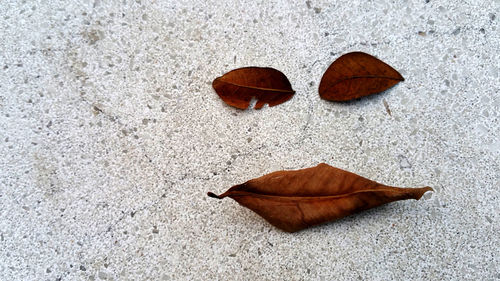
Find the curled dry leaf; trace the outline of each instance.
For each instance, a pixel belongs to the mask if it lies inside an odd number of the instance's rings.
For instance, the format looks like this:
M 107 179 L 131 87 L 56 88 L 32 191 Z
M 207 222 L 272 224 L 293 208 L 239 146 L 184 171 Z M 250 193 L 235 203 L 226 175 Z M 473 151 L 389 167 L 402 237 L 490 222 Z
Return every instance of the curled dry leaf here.
M 383 185 L 360 176 L 325 164 L 320 164 L 315 167 L 305 169 L 288 171 L 277 171 L 232 187 L 220 196 L 209 192 L 208 196 L 220 199 L 227 197 L 234 199 L 240 204 L 254 211 L 276 227 L 288 232 L 295 232 L 311 226 L 320 224 L 347 216 L 357 212 L 379 206 L 393 201 L 411 199 L 419 199 L 427 191 L 433 191 L 431 187 L 413 188 L 400 188 Z
M 229 105 L 241 109 L 245 109 L 249 107 L 252 98 L 258 99 L 255 105 L 254 109 L 260 109 L 267 103 L 271 107 L 285 102 L 293 97 L 294 92 L 288 79 L 282 72 L 272 68 L 250 67 L 246 67 L 233 70 L 214 80 L 212 84 L 215 90 L 221 99 Z
M 368 54 L 360 52 L 351 52 L 340 57 L 331 64 L 322 77 L 319 88 L 320 97 L 327 100 L 336 101 L 346 101 L 377 93 L 384 91 L 405 79 L 395 69 L 382 61 Z

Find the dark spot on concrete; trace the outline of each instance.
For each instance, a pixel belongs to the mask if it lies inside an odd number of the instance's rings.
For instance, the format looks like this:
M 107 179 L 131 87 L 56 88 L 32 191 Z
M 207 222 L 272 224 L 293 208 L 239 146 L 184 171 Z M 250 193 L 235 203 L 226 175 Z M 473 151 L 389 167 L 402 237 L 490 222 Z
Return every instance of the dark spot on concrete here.
M 384 98 L 383 103 L 385 108 L 387 113 L 388 113 L 389 116 L 392 116 L 391 111 L 388 104 L 386 100 Z
M 229 257 L 235 257 L 237 255 L 234 253 L 230 254 L 229 253 Z
M 321 12 L 321 8 L 315 7 L 314 10 L 316 14 L 322 13 Z
M 398 157 L 400 169 L 410 169 L 412 166 L 408 160 L 406 156 L 402 155 L 398 155 L 397 157 Z
M 97 115 L 103 112 L 103 110 L 97 106 L 95 104 L 93 107 L 93 111 L 95 115 Z
M 83 265 L 79 265 L 81 266 L 79 267 L 81 271 L 86 271 L 86 269 Z
M 482 28 L 478 30 L 480 31 L 480 32 L 484 34 L 485 34 L 485 30 L 486 29 Z
M 461 28 L 459 27 L 455 29 L 452 33 L 454 35 L 458 35 L 460 32 Z
M 86 36 L 89 45 L 93 45 L 98 41 L 102 39 L 104 35 L 102 31 L 94 30 L 92 30 L 84 34 Z
M 419 31 L 418 34 L 420 36 L 426 36 L 426 32 L 422 31 Z
M 159 233 L 159 229 L 158 231 L 157 226 L 154 226 L 152 232 L 154 234 L 158 234 Z
M 425 3 L 429 3 L 431 1 L 429 0 L 425 0 Z
M 136 213 L 135 211 L 132 211 L 130 214 L 131 217 L 134 217 Z
M 314 81 L 310 81 L 309 84 L 310 87 L 313 87 L 314 85 Z
M 311 9 L 311 1 L 306 1 L 306 5 L 308 9 Z
M 496 19 L 496 15 L 494 13 L 490 13 L 489 16 L 490 20 L 493 21 Z

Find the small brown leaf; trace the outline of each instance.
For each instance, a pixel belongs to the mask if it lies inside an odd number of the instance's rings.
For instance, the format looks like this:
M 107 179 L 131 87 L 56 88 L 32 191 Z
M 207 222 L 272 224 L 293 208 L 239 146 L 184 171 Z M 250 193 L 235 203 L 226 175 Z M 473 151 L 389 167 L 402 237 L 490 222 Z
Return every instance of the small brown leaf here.
M 384 91 L 405 79 L 395 69 L 378 59 L 368 54 L 360 52 L 351 52 L 340 57 L 331 64 L 322 77 L 319 88 L 320 97 L 327 100 L 336 101 L 346 101 L 377 93 Z
M 214 80 L 212 84 L 215 90 L 221 99 L 229 105 L 241 109 L 245 109 L 249 107 L 252 98 L 256 98 L 257 102 L 254 108 L 261 109 L 267 103 L 271 107 L 285 102 L 293 97 L 294 92 L 288 79 L 282 72 L 272 68 L 250 67 L 246 67 L 233 70 Z
M 433 191 L 431 187 L 413 188 L 404 188 L 392 187 L 380 184 L 355 174 L 328 165 L 323 163 L 311 168 L 287 171 L 277 171 L 232 187 L 220 196 L 209 192 L 208 196 L 220 199 L 227 197 L 234 199 L 240 204 L 254 211 L 276 227 L 288 232 L 294 232 L 315 225 L 338 219 L 358 212 L 398 200 L 419 199 L 427 191 Z

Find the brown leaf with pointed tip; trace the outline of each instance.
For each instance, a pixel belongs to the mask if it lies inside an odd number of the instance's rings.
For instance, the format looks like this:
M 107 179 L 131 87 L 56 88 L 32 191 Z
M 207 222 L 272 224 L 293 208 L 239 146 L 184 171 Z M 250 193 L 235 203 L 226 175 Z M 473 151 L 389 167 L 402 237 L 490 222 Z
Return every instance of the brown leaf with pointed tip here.
M 340 57 L 331 64 L 322 77 L 319 88 L 320 98 L 333 101 L 346 101 L 377 93 L 384 91 L 405 79 L 396 70 L 387 64 L 371 55 L 361 52 L 351 52 Z
M 427 191 L 433 191 L 431 187 L 413 188 L 400 188 L 383 185 L 350 172 L 333 167 L 323 163 L 315 167 L 298 170 L 284 171 L 277 171 L 232 187 L 220 196 L 209 192 L 208 196 L 220 199 L 227 197 L 234 199 L 240 204 L 254 211 L 276 227 L 288 232 L 295 232 L 311 226 L 334 220 L 368 209 L 399 200 L 414 199 L 418 200 Z
M 229 105 L 241 109 L 245 109 L 249 107 L 252 98 L 256 98 L 257 102 L 254 108 L 261 109 L 267 103 L 271 107 L 287 101 L 292 98 L 295 92 L 292 88 L 290 83 L 286 76 L 281 72 L 272 68 L 250 67 L 245 67 L 230 71 L 222 76 L 215 79 L 212 84 L 213 87 L 221 99 Z

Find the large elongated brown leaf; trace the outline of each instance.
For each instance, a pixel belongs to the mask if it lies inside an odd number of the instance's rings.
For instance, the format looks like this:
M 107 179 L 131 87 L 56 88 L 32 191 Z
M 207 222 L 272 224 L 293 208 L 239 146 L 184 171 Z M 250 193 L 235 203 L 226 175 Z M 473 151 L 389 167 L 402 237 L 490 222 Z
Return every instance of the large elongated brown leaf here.
M 322 77 L 319 88 L 320 97 L 327 100 L 338 101 L 346 101 L 381 92 L 393 86 L 404 79 L 395 69 L 382 61 L 368 54 L 360 52 L 351 52 L 340 57 L 331 64 Z
M 240 204 L 254 211 L 273 225 L 285 231 L 294 232 L 315 225 L 341 218 L 357 212 L 382 205 L 393 201 L 411 199 L 419 199 L 427 191 L 432 191 L 431 187 L 413 188 L 400 188 L 383 185 L 360 176 L 325 164 L 320 164 L 315 167 L 305 169 L 288 171 L 277 171 L 232 187 L 220 196 L 209 192 L 209 197 L 220 198 L 229 197 L 235 200 Z
M 250 67 L 246 67 L 233 70 L 214 80 L 212 84 L 215 90 L 221 99 L 229 105 L 241 109 L 245 109 L 249 107 L 252 98 L 256 98 L 257 102 L 254 108 L 259 109 L 263 107 L 267 102 L 271 107 L 285 102 L 293 97 L 294 92 L 288 79 L 282 72 L 272 68 Z

